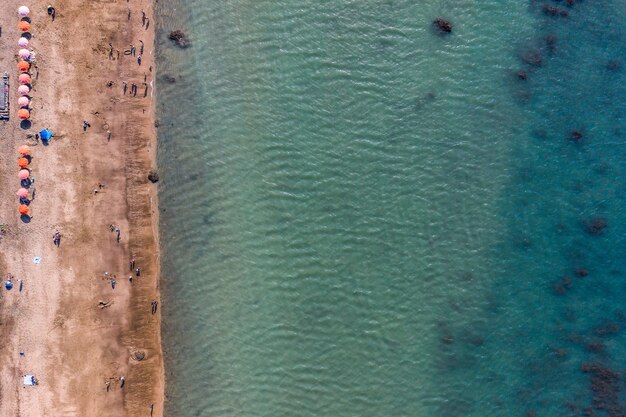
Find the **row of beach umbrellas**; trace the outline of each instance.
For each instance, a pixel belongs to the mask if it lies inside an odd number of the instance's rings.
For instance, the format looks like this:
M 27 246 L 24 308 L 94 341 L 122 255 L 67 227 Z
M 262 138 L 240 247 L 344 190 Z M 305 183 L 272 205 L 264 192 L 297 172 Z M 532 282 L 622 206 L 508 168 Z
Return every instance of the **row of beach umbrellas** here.
M 26 120 L 30 118 L 30 113 L 29 109 L 30 103 L 30 87 L 32 80 L 29 71 L 31 66 L 30 61 L 32 54 L 27 48 L 29 45 L 29 40 L 26 36 L 22 36 L 18 41 L 19 50 L 18 53 L 20 60 L 17 65 L 19 73 L 18 79 L 19 83 L 18 92 L 20 96 L 18 100 L 18 104 L 20 108 L 18 111 L 18 118 L 22 120 Z M 25 203 L 30 192 L 26 186 L 30 186 L 30 180 L 31 172 L 27 168 L 30 162 L 29 158 L 31 151 L 27 145 L 22 145 L 17 149 L 20 156 L 18 160 L 18 166 L 20 170 L 18 174 L 22 187 L 17 191 L 17 195 L 20 199 L 21 204 L 18 207 L 19 214 L 28 215 L 29 211 L 29 206 Z M 30 22 L 26 19 L 30 12 L 28 6 L 22 6 L 18 8 L 18 15 L 22 18 L 17 27 L 23 32 L 29 32 L 31 27 Z
M 26 120 L 30 118 L 30 96 L 30 86 L 32 82 L 31 76 L 28 72 L 31 67 L 30 60 L 33 54 L 27 48 L 29 44 L 29 39 L 23 35 L 18 41 L 18 46 L 22 49 L 19 49 L 18 53 L 20 60 L 17 65 L 19 73 L 18 80 L 19 83 L 18 92 L 20 96 L 18 100 L 19 109 L 17 115 L 20 120 Z M 18 15 L 23 19 L 19 22 L 18 27 L 21 31 L 26 32 L 30 30 L 31 26 L 27 18 L 30 12 L 29 8 L 26 6 L 22 6 L 18 8 Z
M 17 149 L 20 156 L 18 160 L 18 166 L 20 169 L 18 176 L 21 182 L 22 187 L 18 189 L 16 194 L 19 198 L 21 203 L 18 207 L 19 214 L 28 215 L 30 210 L 28 205 L 23 203 L 28 203 L 27 198 L 29 194 L 29 189 L 25 187 L 30 187 L 30 180 L 31 172 L 27 168 L 30 162 L 29 159 L 31 152 L 30 148 L 26 145 L 22 145 Z

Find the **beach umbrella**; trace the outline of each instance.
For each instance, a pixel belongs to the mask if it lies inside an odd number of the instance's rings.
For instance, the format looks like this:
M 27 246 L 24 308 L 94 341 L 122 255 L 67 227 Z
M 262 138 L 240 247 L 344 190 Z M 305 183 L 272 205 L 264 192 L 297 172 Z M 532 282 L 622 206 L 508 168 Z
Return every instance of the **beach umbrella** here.
M 23 204 L 20 204 L 18 208 L 19 213 L 24 214 L 28 214 L 29 211 L 29 207 L 27 205 Z
M 27 38 L 23 37 L 21 37 L 18 41 L 18 46 L 22 48 L 26 48 L 29 44 L 29 40 Z
M 21 198 L 26 198 L 28 195 L 29 191 L 25 188 L 19 188 L 17 192 L 17 196 Z
M 30 171 L 27 170 L 27 169 L 23 169 L 19 171 L 18 175 L 19 179 L 24 180 L 29 178 L 30 176 Z
M 18 166 L 21 168 L 25 168 L 27 167 L 29 163 L 28 159 L 22 157 L 18 159 Z
M 18 153 L 22 155 L 30 155 L 31 150 L 30 150 L 29 146 L 25 145 L 21 145 L 18 149 Z
M 40 131 L 40 136 L 42 140 L 46 141 L 50 139 L 53 135 L 51 131 L 47 129 L 43 129 L 45 130 Z
M 30 30 L 30 24 L 26 21 L 20 21 L 18 25 L 18 27 L 21 31 L 25 32 Z
M 22 85 L 18 87 L 18 93 L 23 96 L 25 96 L 29 94 L 30 90 L 30 88 L 26 85 Z
M 30 68 L 30 64 L 26 61 L 19 61 L 17 65 L 19 70 L 24 72 L 29 70 Z
M 26 109 L 20 109 L 18 112 L 18 118 L 22 120 L 26 120 L 29 119 L 30 115 L 30 112 Z
M 19 16 L 24 17 L 28 16 L 28 15 L 30 12 L 29 8 L 26 6 L 22 6 L 18 8 L 18 12 Z
M 5 286 L 6 290 L 11 290 L 13 288 L 13 284 L 10 280 L 6 280 L 8 281 L 5 281 Z
M 20 83 L 21 84 L 29 84 L 31 83 L 31 79 L 30 75 L 24 73 L 19 75 L 18 80 Z
M 29 106 L 30 101 L 28 97 L 23 96 L 19 98 L 18 101 L 19 106 L 25 108 Z
M 18 54 L 21 58 L 26 59 L 30 58 L 31 54 L 32 53 L 28 50 L 24 48 L 23 48 L 19 50 Z

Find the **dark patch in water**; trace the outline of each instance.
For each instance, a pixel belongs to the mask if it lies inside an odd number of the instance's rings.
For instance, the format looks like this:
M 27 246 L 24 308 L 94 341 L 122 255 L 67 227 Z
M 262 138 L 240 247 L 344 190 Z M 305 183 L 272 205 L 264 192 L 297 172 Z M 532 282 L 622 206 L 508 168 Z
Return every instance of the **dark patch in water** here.
M 584 226 L 585 230 L 589 235 L 596 236 L 603 234 L 604 230 L 608 226 L 608 222 L 605 218 L 601 217 L 597 217 L 591 219 L 584 222 Z

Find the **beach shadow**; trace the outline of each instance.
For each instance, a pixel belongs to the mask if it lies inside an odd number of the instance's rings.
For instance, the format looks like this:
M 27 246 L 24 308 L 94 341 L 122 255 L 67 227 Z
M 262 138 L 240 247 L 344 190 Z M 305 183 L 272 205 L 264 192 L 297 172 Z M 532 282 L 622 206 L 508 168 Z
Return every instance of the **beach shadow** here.
M 22 214 L 20 217 L 21 221 L 24 223 L 30 223 L 32 218 L 32 217 L 26 214 Z
M 29 120 L 22 120 L 20 123 L 20 128 L 27 130 L 31 128 L 32 126 L 32 122 Z

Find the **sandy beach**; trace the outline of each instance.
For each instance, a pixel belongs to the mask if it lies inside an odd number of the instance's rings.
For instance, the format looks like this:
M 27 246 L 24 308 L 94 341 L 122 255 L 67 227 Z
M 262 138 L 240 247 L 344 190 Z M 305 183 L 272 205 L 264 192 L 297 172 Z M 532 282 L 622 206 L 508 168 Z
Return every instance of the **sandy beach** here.
M 4 0 L 0 22 L 0 73 L 10 73 L 10 121 L 0 121 L 0 222 L 3 226 L 0 238 L 0 271 L 3 280 L 12 279 L 13 289 L 0 288 L 0 417 L 81 416 L 150 416 L 152 403 L 154 417 L 163 415 L 163 367 L 160 336 L 160 303 L 153 315 L 152 301 L 159 303 L 157 210 L 156 187 L 146 176 L 155 166 L 156 140 L 154 111 L 155 97 L 151 85 L 154 78 L 154 35 L 151 3 L 146 0 L 104 0 L 100 1 L 62 0 L 52 4 L 57 12 L 54 21 L 47 13 L 48 2 Z M 18 120 L 17 65 L 18 40 L 20 36 L 18 6 L 29 6 L 31 23 L 29 50 L 34 51 L 36 67 L 31 68 L 31 126 L 25 129 Z M 30 165 L 36 193 L 29 206 L 32 219 L 21 218 L 18 212 L 18 146 L 30 145 L 32 158 Z M 51 129 L 55 135 L 47 146 L 34 136 L 43 129 Z M 23 375 L 35 375 L 37 386 L 23 386 Z M 62 235 L 60 246 L 54 246 L 52 236 L 58 230 Z M 134 257 L 141 276 L 131 271 L 129 262 Z M 110 228 L 110 224 L 120 229 L 119 243 Z M 136 95 L 130 94 L 133 82 L 137 87 Z M 125 95 L 122 82 L 126 80 L 128 89 Z M 92 126 L 83 130 L 84 119 Z M 142 22 L 142 8 L 148 20 Z M 142 42 L 144 51 L 139 64 Z

